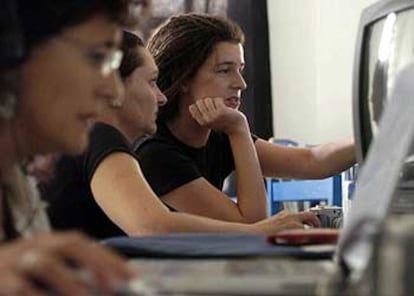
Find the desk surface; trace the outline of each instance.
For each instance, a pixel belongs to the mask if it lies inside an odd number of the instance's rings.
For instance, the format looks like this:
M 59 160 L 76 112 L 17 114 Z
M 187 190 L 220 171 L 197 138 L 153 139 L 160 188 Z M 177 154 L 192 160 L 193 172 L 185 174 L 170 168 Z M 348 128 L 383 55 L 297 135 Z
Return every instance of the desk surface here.
M 329 260 L 299 260 L 284 258 L 262 258 L 228 259 L 135 259 L 130 261 L 142 271 L 142 278 L 151 286 L 155 287 L 157 295 L 277 295 L 316 295 L 315 283 L 326 278 L 328 274 L 334 270 L 334 263 Z M 280 290 L 283 285 L 285 289 L 289 283 L 295 288 L 291 293 L 286 294 L 286 289 Z M 297 289 L 297 282 L 300 278 L 302 289 Z

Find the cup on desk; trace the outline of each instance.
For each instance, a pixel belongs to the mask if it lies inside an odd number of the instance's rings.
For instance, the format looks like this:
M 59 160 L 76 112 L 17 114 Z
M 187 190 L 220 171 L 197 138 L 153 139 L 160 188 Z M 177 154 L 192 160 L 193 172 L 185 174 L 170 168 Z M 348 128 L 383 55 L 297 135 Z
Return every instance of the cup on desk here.
M 321 223 L 321 227 L 326 228 L 340 228 L 342 225 L 343 218 L 343 214 L 342 207 L 334 206 L 315 206 L 317 207 L 310 208 L 310 212 L 314 213 L 319 219 Z

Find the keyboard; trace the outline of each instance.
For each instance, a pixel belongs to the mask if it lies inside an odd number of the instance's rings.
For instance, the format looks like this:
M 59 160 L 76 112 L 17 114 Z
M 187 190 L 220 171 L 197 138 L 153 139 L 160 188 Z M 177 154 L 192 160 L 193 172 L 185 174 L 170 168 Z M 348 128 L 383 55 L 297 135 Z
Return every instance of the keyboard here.
M 313 295 L 315 291 L 317 282 L 325 277 L 334 270 L 333 260 L 302 260 L 266 258 L 253 258 L 251 259 L 236 259 L 224 260 L 216 259 L 212 260 L 208 259 L 166 260 L 142 259 L 131 261 L 143 272 L 140 280 L 157 295 L 286 295 Z M 136 295 L 134 294 L 122 294 L 126 295 Z

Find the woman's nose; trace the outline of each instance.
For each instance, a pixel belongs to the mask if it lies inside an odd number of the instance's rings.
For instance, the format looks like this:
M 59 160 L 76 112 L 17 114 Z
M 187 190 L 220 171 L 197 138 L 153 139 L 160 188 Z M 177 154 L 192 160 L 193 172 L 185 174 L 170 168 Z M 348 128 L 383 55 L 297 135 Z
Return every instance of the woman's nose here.
M 236 76 L 233 81 L 233 87 L 237 89 L 244 90 L 247 88 L 247 84 L 242 74 L 243 73 L 237 73 Z
M 166 96 L 164 94 L 158 87 L 157 85 L 157 92 L 158 90 L 157 97 L 157 102 L 158 106 L 162 106 L 166 104 L 167 100 Z

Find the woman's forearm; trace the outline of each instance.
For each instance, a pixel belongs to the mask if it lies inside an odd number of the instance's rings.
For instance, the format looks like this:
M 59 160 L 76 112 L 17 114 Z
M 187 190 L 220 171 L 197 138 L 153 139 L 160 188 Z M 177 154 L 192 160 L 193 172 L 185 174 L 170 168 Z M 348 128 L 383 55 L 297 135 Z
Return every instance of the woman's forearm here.
M 254 222 L 263 219 L 267 216 L 267 200 L 265 188 L 261 171 L 255 147 L 246 121 L 246 124 L 241 131 L 229 135 L 232 150 L 235 164 L 235 169 L 237 184 L 237 188 L 238 206 L 242 215 L 247 222 Z
M 320 172 L 321 177 L 327 177 L 338 173 L 347 169 L 353 165 L 356 161 L 355 156 L 354 143 L 353 139 L 348 138 L 324 144 L 311 148 L 312 155 L 313 155 L 312 159 L 315 167 L 320 168 L 316 170 Z

